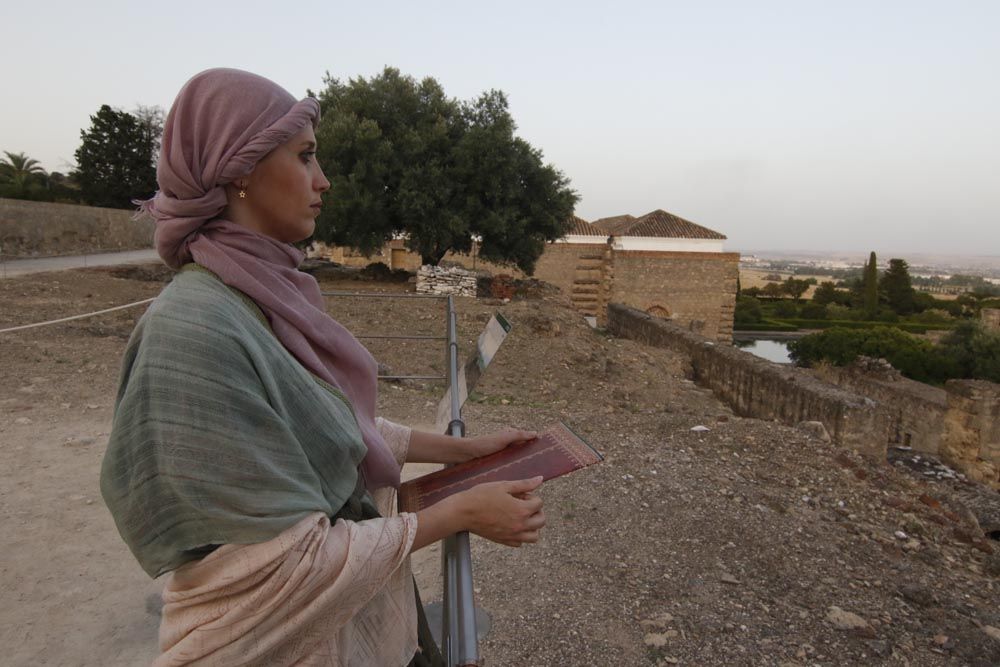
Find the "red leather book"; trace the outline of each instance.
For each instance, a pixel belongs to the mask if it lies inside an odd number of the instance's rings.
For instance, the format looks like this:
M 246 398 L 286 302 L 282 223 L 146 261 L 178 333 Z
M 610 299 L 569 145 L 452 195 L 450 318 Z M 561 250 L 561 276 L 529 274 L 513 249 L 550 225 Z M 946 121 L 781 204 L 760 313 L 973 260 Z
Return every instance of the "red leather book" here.
M 603 460 L 603 456 L 578 436 L 563 423 L 559 422 L 547 428 L 533 440 L 515 444 L 495 453 L 446 468 L 401 484 L 398 495 L 400 511 L 415 512 L 430 506 L 451 495 L 485 482 L 521 480 L 542 475 L 545 480 L 560 476 Z

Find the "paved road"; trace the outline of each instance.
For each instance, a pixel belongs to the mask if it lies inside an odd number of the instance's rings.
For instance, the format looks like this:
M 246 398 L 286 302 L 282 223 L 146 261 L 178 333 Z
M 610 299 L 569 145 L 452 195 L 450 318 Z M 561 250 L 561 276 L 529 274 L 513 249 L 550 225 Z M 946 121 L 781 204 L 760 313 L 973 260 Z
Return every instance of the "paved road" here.
M 158 260 L 158 255 L 154 249 L 97 254 L 66 256 L 32 259 L 3 260 L 0 264 L 0 278 L 5 278 L 40 272 L 55 271 L 78 268 L 149 262 Z

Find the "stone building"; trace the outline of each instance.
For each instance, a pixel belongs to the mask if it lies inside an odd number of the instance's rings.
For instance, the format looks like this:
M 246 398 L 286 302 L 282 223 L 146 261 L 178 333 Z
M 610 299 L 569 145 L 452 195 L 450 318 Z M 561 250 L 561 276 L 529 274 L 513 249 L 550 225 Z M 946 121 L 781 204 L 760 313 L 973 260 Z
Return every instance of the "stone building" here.
M 623 303 L 657 316 L 667 318 L 713 340 L 731 342 L 739 255 L 723 251 L 724 235 L 659 209 L 637 218 L 626 214 L 589 223 L 575 217 L 570 234 L 548 246 L 536 265 L 535 276 L 562 287 L 579 310 L 603 322 L 608 302 Z
M 569 233 L 563 238 L 548 244 L 536 264 L 534 277 L 560 287 L 578 310 L 604 324 L 608 302 L 619 302 L 673 321 L 712 340 L 731 343 L 739 254 L 723 251 L 724 235 L 662 210 L 656 210 L 639 217 L 624 215 L 603 219 L 590 223 L 574 215 Z M 379 260 L 394 269 L 417 270 L 420 258 L 405 248 L 402 240 L 394 240 L 371 257 L 364 257 L 344 248 L 333 248 L 323 252 L 333 260 L 348 265 L 362 265 Z M 478 258 L 475 245 L 469 254 L 448 253 L 443 260 L 474 269 L 523 277 L 515 268 L 484 262 Z

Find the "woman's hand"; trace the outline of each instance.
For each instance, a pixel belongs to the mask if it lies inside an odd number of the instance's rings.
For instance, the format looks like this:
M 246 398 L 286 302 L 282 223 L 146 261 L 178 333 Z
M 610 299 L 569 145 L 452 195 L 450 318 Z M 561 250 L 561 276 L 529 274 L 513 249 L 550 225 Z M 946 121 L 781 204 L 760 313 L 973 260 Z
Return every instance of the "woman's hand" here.
M 509 546 L 518 547 L 525 543 L 534 543 L 538 541 L 540 531 L 545 525 L 542 499 L 533 493 L 542 484 L 543 478 L 539 476 L 528 480 L 492 482 L 481 484 L 458 494 L 454 497 L 465 496 L 462 500 L 469 519 L 466 527 L 469 531 L 492 541 Z
M 508 428 L 501 431 L 489 434 L 465 439 L 465 447 L 469 460 L 497 452 L 515 443 L 527 441 L 537 437 L 537 432 L 517 429 Z
M 417 513 L 418 527 L 412 547 L 414 551 L 459 531 L 469 531 L 495 542 L 514 547 L 539 541 L 539 531 L 545 526 L 545 517 L 542 508 L 542 501 L 534 492 L 542 484 L 543 478 L 539 476 L 533 479 L 484 483 L 451 496 Z

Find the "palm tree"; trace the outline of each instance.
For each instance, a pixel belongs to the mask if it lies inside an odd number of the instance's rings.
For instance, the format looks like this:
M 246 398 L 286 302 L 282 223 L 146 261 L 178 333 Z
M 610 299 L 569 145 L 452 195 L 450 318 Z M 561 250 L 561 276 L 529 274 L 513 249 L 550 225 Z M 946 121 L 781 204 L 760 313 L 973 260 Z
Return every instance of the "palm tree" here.
M 19 190 L 23 190 L 30 178 L 35 175 L 45 177 L 46 173 L 38 161 L 30 158 L 24 153 L 15 153 L 4 151 L 6 158 L 0 158 L 0 181 L 12 184 Z

